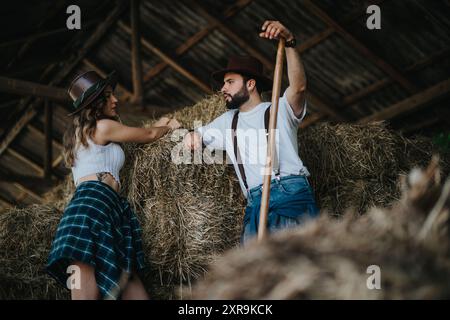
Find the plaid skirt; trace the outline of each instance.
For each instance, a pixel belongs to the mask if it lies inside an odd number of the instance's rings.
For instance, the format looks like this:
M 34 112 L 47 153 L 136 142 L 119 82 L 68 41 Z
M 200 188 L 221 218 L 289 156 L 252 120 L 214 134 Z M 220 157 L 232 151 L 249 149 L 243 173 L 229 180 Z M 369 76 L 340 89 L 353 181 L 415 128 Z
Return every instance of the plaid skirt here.
M 100 293 L 104 299 L 116 299 L 119 285 L 123 280 L 123 274 L 134 272 L 141 273 L 145 266 L 144 255 L 142 247 L 141 230 L 139 223 L 127 200 L 121 197 L 108 185 L 98 181 L 85 181 L 78 186 L 72 199 L 65 209 L 57 230 L 48 259 L 46 271 L 67 289 L 67 280 L 70 275 L 68 269 L 74 261 L 79 261 L 93 266 L 95 270 L 95 277 Z

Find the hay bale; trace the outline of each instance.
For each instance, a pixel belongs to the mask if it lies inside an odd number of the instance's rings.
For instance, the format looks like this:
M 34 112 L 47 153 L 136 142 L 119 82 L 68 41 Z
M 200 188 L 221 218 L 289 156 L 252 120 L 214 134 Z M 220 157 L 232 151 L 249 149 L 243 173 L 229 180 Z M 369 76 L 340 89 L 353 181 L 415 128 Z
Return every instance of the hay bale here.
M 338 216 L 343 214 L 345 209 L 350 207 L 357 208 L 360 215 L 372 206 L 388 206 L 400 197 L 400 190 L 398 184 L 398 177 L 405 174 L 414 167 L 426 165 L 431 159 L 435 149 L 430 139 L 420 137 L 413 139 L 408 139 L 399 134 L 388 129 L 384 122 L 375 122 L 363 125 L 353 124 L 337 124 L 321 123 L 299 131 L 298 136 L 300 157 L 311 173 L 311 181 L 319 208 L 327 210 Z M 445 173 L 449 173 L 449 164 L 447 160 L 441 162 Z
M 48 255 L 62 212 L 53 206 L 45 205 L 33 205 L 27 208 L 21 209 L 16 208 L 5 211 L 0 216 L 0 299 L 67 299 L 71 296 L 68 291 L 62 288 L 46 274 L 44 269 L 46 264 Z
M 73 196 L 75 190 L 75 186 L 73 182 L 73 178 L 71 174 L 70 174 L 65 177 L 63 181 L 51 190 L 49 192 L 45 193 L 43 197 L 44 201 L 43 203 L 54 207 L 60 211 L 63 211 L 65 207 Z
M 446 188 L 439 187 L 435 174 L 432 170 L 420 177 L 391 209 L 376 208 L 361 217 L 355 212 L 346 214 L 340 219 L 334 219 L 326 215 L 299 228 L 283 231 L 273 235 L 263 245 L 253 241 L 248 246 L 230 251 L 214 264 L 204 280 L 199 282 L 194 288 L 192 297 L 196 299 L 446 299 L 450 298 L 450 240 L 448 230 L 448 215 L 450 208 L 450 177 L 447 181 Z M 366 272 L 371 265 L 377 265 L 380 269 L 381 290 L 370 290 L 367 285 L 368 280 L 372 273 Z M 437 217 L 428 229 L 424 227 L 433 215 L 432 212 L 437 212 Z
M 242 219 L 243 197 L 234 173 L 228 165 L 184 164 L 176 164 L 171 161 L 171 151 L 176 144 L 167 137 L 152 144 L 140 146 L 135 153 L 135 165 L 130 179 L 131 183 L 128 198 L 135 208 L 143 228 L 144 249 L 150 262 L 155 278 L 154 284 L 159 279 L 162 286 L 170 286 L 182 283 L 189 283 L 202 276 L 206 265 L 218 254 L 238 244 Z

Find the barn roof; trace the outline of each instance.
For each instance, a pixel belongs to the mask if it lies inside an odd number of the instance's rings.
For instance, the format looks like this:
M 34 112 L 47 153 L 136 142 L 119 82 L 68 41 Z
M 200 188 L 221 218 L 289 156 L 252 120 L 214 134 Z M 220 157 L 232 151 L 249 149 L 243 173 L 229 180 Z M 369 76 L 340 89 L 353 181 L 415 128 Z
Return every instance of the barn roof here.
M 240 0 L 152 1 L 140 1 L 139 7 L 143 90 L 143 100 L 148 113 L 159 114 L 192 104 L 214 91 L 210 77 L 211 71 L 222 68 L 231 54 L 251 54 L 262 60 L 268 76 L 273 73 L 276 45 L 257 36 L 257 28 L 267 19 L 282 21 L 295 34 L 307 74 L 310 112 L 304 127 L 319 121 L 349 122 L 362 123 L 373 120 L 386 119 L 393 128 L 408 134 L 430 134 L 448 129 L 449 120 L 450 54 L 450 6 L 448 1 L 411 0 L 407 1 L 379 0 L 365 1 L 343 0 Z M 58 96 L 76 74 L 89 69 L 104 73 L 116 70 L 119 77 L 118 95 L 125 104 L 133 99 L 132 46 L 132 27 L 130 2 L 126 1 L 14 1 L 2 6 L 0 13 L 0 67 L 0 209 L 13 205 L 25 205 L 42 201 L 42 194 L 69 172 L 61 165 L 62 136 L 66 127 L 69 104 L 66 97 Z M 50 161 L 46 161 L 46 111 L 52 110 L 52 180 L 43 180 L 42 176 L 48 172 Z M 67 8 L 71 3 L 81 7 L 81 30 L 66 29 Z M 381 30 L 368 30 L 366 8 L 374 3 L 381 8 Z M 44 98 L 48 88 L 52 102 Z M 11 79 L 22 80 L 14 84 Z

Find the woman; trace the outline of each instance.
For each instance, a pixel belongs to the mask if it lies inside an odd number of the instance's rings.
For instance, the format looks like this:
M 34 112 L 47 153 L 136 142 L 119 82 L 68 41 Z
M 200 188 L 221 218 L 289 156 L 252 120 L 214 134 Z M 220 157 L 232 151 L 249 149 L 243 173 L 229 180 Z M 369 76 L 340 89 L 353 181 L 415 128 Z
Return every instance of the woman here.
M 76 190 L 61 219 L 48 259 L 47 272 L 70 290 L 72 299 L 149 299 L 139 275 L 144 267 L 144 257 L 142 249 L 141 230 L 138 222 L 127 201 L 118 194 L 120 187 L 119 172 L 124 163 L 124 152 L 118 143 L 125 142 L 147 143 L 155 141 L 180 125 L 175 119 L 161 118 L 152 128 L 138 128 L 125 126 L 118 121 L 117 100 L 113 93 L 116 83 L 116 78 L 114 72 L 102 79 L 95 71 L 88 71 L 75 78 L 69 88 L 69 94 L 73 100 L 74 111 L 70 114 L 72 120 L 64 137 L 64 152 L 66 163 L 72 170 Z

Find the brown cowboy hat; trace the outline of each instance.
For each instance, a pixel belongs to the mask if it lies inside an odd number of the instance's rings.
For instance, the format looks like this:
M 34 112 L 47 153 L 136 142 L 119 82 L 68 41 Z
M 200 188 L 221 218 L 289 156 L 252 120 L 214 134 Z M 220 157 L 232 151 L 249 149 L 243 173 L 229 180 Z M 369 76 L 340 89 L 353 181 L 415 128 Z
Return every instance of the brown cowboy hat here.
M 74 111 L 68 114 L 71 116 L 75 114 L 87 106 L 97 98 L 103 91 L 107 85 L 111 85 L 114 90 L 117 83 L 117 78 L 115 70 L 105 77 L 107 78 L 102 78 L 97 72 L 93 71 L 87 71 L 77 76 L 71 83 L 68 89 L 68 93 L 73 101 L 73 105 Z
M 222 83 L 224 79 L 224 75 L 231 72 L 240 74 L 252 77 L 258 82 L 258 87 L 260 87 L 262 91 L 270 91 L 272 88 L 272 80 L 263 75 L 263 65 L 259 60 L 254 57 L 250 56 L 234 56 L 229 59 L 228 64 L 226 69 L 220 70 L 212 73 L 212 78 L 219 83 Z

